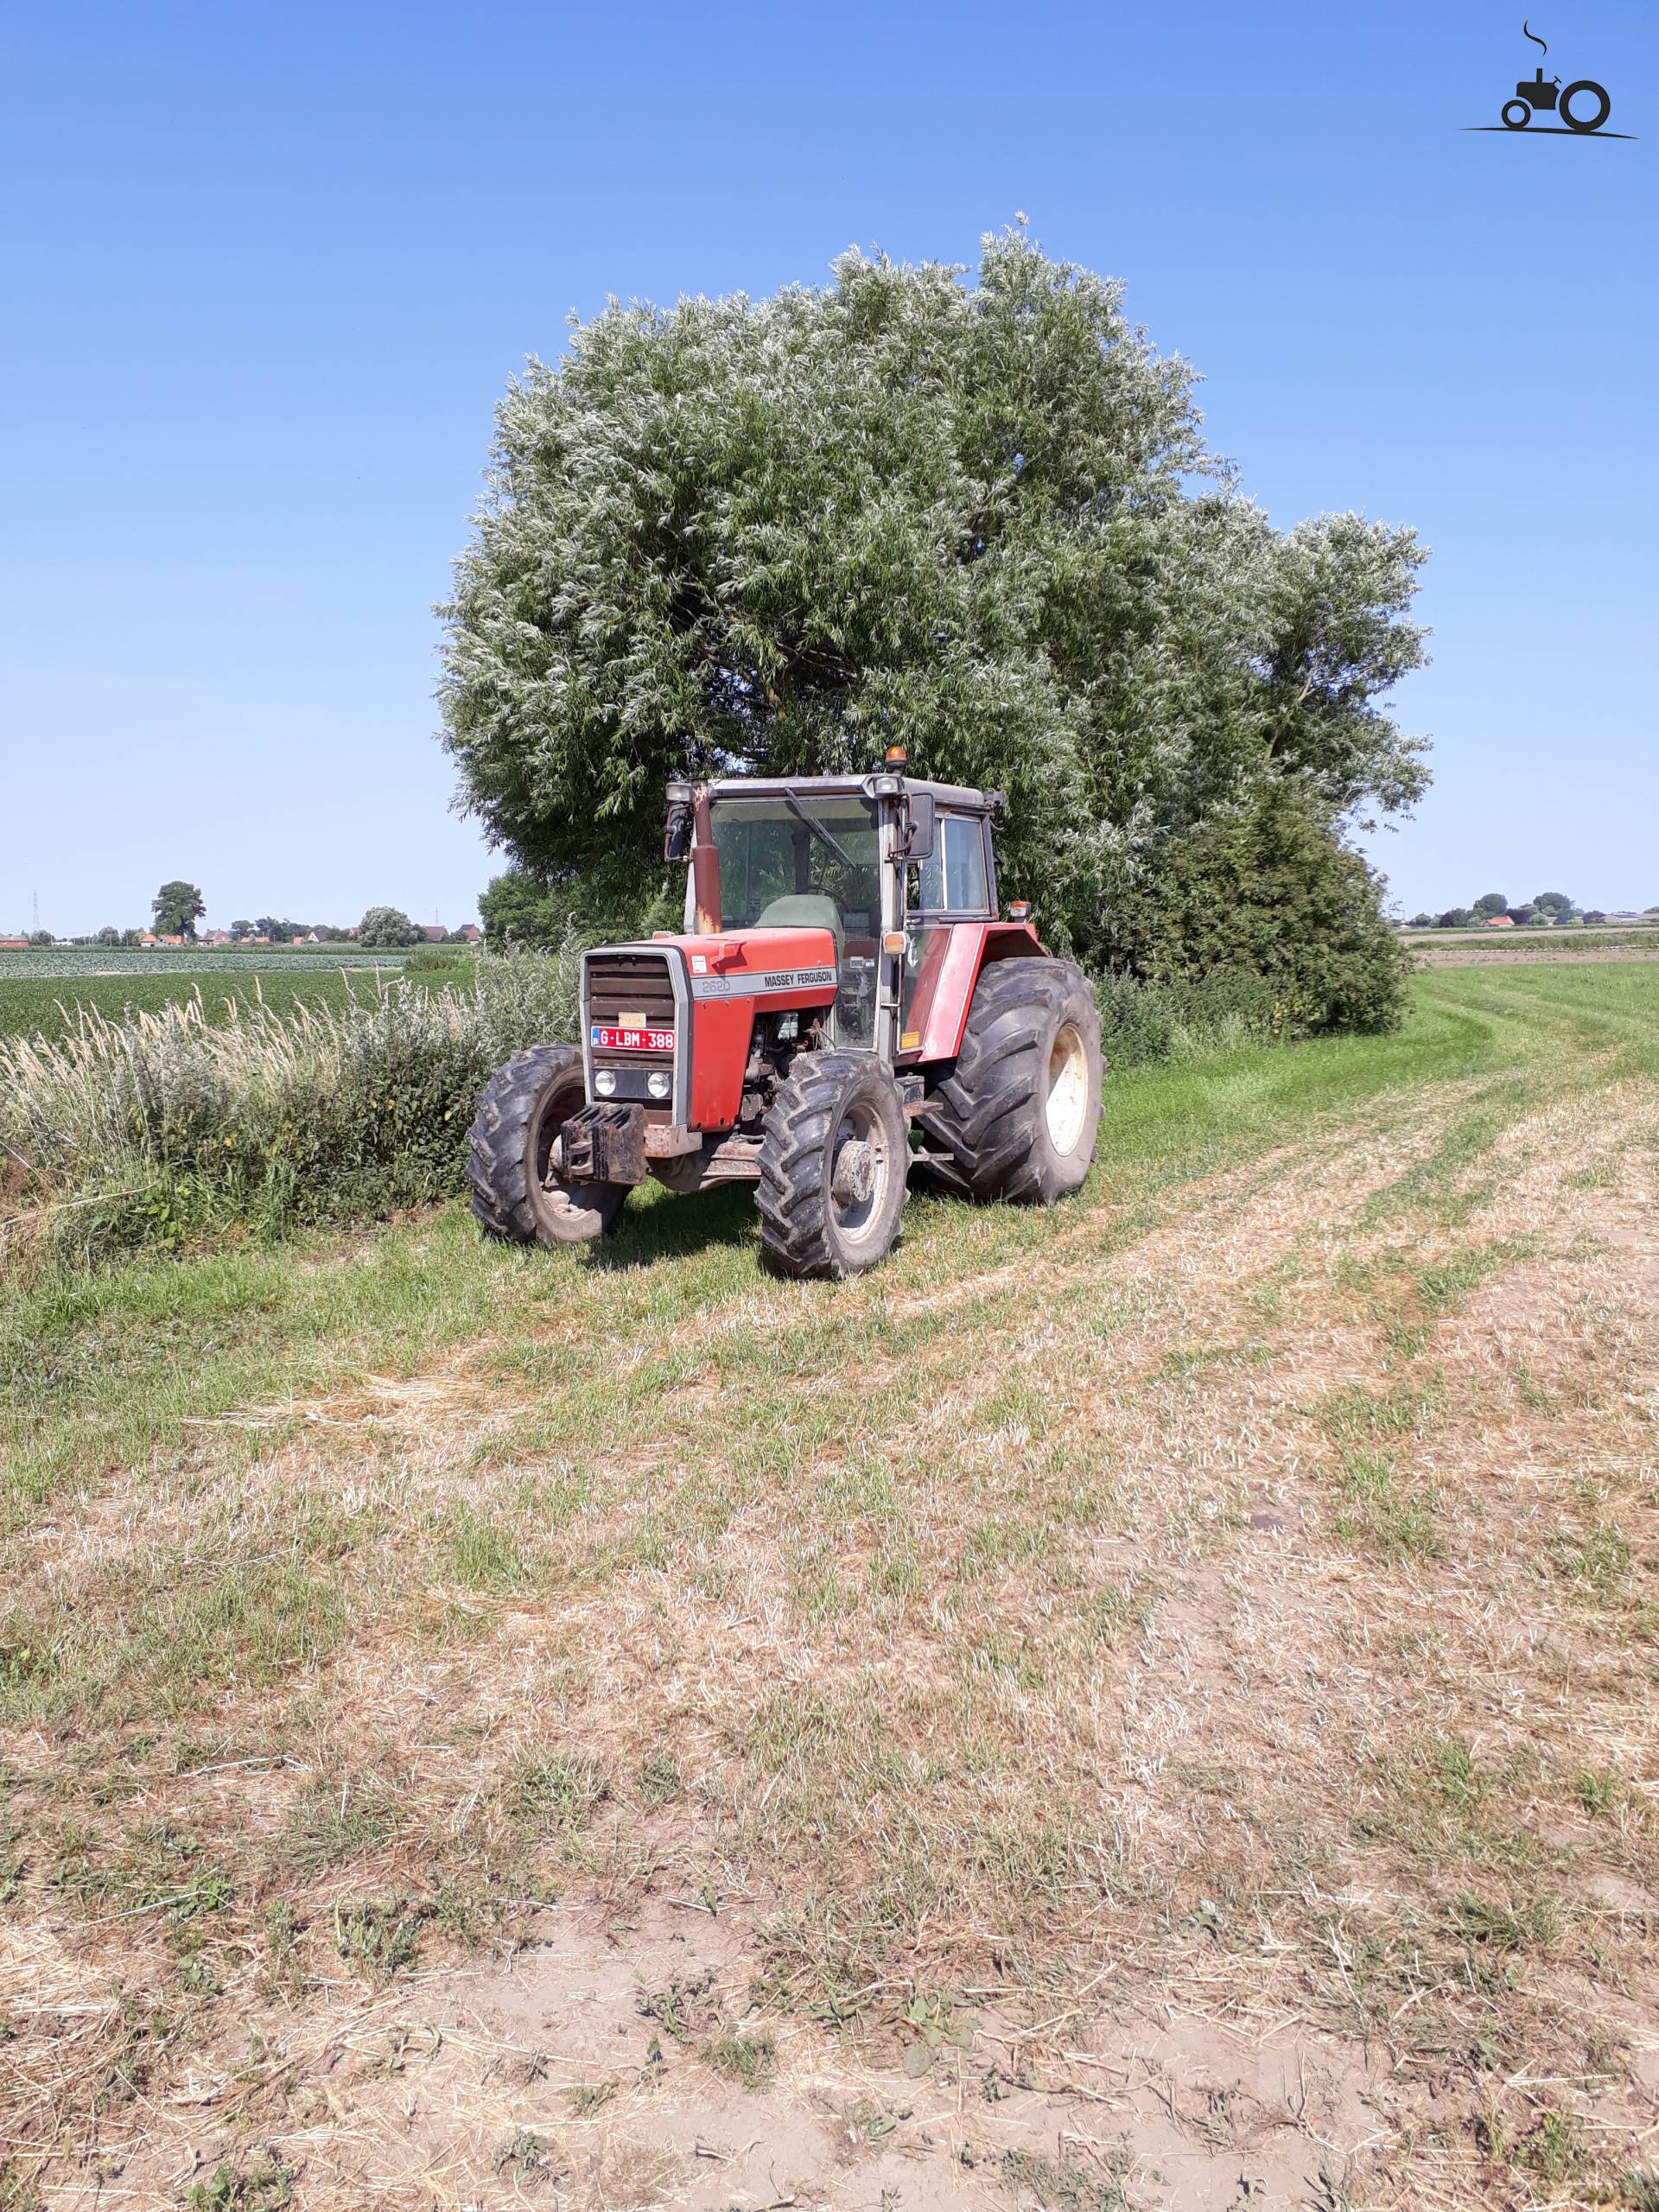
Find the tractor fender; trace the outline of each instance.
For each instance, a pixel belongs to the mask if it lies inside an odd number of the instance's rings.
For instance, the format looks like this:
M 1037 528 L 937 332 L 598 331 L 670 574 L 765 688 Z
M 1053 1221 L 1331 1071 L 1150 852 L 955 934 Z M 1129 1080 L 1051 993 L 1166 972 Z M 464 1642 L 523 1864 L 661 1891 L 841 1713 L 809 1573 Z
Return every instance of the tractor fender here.
M 1047 950 L 1028 922 L 962 922 L 935 932 L 918 981 L 910 1014 L 910 1033 L 919 1034 L 919 1044 L 907 1048 L 900 1056 L 904 1061 L 928 1063 L 955 1058 L 959 1051 L 974 992 L 983 968 L 994 962 L 1013 958 L 1048 957 Z

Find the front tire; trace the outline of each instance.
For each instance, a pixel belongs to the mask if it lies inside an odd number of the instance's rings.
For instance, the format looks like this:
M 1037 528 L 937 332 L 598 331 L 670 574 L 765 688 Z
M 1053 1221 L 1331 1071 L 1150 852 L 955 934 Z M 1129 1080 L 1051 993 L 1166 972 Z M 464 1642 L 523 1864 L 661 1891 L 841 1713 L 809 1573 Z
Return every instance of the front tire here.
M 895 1083 L 886 1065 L 868 1053 L 828 1052 L 798 1056 L 774 1099 L 764 1122 L 757 1199 L 763 1250 L 777 1271 L 793 1277 L 841 1280 L 880 1262 L 896 1243 L 906 1191 L 910 1154 L 906 1119 Z
M 473 1212 L 486 1235 L 506 1241 L 556 1247 L 592 1241 L 612 1226 L 627 1196 L 626 1185 L 568 1184 L 550 1165 L 550 1156 L 563 1122 L 586 1103 L 582 1053 L 572 1045 L 538 1046 L 516 1055 L 495 1074 L 481 1096 L 469 1140 L 468 1174 Z
M 956 1065 L 934 1088 L 919 1118 L 921 1128 L 944 1157 L 931 1163 L 948 1185 L 982 1200 L 1035 1205 L 1051 1204 L 1082 1185 L 1093 1159 L 1102 1106 L 1101 1020 L 1093 990 L 1080 969 L 1071 963 L 1046 958 L 1010 958 L 986 967 L 978 978 Z

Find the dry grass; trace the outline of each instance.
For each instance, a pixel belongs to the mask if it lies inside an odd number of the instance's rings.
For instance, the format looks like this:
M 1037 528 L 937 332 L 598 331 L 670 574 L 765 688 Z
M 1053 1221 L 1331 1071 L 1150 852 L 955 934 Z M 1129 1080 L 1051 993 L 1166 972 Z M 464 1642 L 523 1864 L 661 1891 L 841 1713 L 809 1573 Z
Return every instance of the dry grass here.
M 16 1519 L 7 1555 L 3 2111 L 13 2202 L 165 2203 L 200 2186 L 207 2203 L 745 2204 L 1014 2199 L 1071 2207 L 1251 2202 L 1459 2206 L 1605 2202 L 1658 2158 L 1659 1770 L 1653 1724 L 1659 1486 L 1659 1082 L 1572 1069 L 1402 1092 L 1184 1184 L 1148 1176 L 1038 1223 L 928 1206 L 892 1271 L 834 1292 L 767 1282 L 723 1236 L 644 1269 L 501 1274 L 499 1316 L 429 1358 L 227 1408 L 130 1472 L 106 1467 Z M 441 1267 L 442 1224 L 404 1232 Z

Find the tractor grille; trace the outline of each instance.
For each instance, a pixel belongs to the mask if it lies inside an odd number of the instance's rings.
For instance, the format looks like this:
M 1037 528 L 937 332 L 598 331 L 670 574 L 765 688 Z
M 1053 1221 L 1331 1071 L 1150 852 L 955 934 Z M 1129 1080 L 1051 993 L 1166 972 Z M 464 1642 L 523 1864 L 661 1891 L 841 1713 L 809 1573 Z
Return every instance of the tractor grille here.
M 650 1074 L 675 1067 L 677 1053 L 675 1047 L 617 1047 L 592 1041 L 594 1028 L 641 1028 L 673 1036 L 678 1045 L 678 1020 L 668 957 L 660 952 L 597 951 L 587 957 L 584 966 L 585 1014 L 591 1067 L 615 1070 L 615 1089 L 608 1096 L 646 1102 L 648 1120 L 668 1122 L 673 1119 L 672 1104 L 653 1100 L 645 1085 Z
M 608 1025 L 617 1023 L 623 1015 L 642 1015 L 651 1027 L 671 1029 L 676 1027 L 676 1003 L 666 957 L 657 953 L 600 952 L 588 956 L 586 970 L 589 1021 Z

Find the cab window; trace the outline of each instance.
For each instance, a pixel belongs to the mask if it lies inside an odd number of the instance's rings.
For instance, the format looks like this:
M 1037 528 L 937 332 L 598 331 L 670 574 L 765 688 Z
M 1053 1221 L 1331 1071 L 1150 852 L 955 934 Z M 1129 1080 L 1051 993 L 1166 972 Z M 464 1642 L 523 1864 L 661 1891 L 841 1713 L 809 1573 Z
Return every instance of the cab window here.
M 933 852 L 917 871 L 912 903 L 922 912 L 972 915 L 984 914 L 989 906 L 983 823 L 979 817 L 941 812 L 938 817 Z

